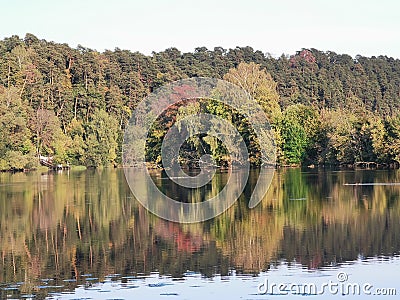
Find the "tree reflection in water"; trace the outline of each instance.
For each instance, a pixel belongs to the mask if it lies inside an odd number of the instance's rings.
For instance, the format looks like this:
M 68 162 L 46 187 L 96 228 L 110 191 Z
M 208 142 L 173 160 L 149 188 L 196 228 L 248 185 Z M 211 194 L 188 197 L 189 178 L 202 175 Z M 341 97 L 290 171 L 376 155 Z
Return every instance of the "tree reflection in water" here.
M 42 279 L 50 278 L 72 288 L 83 281 L 82 274 L 88 274 L 101 279 L 110 274 L 148 274 L 153 271 L 180 277 L 188 270 L 200 272 L 205 276 L 228 273 L 233 268 L 239 273 L 257 273 L 282 260 L 299 263 L 311 269 L 334 265 L 356 260 L 358 256 L 395 255 L 400 249 L 398 235 L 400 224 L 399 186 L 369 185 L 343 185 L 349 183 L 400 182 L 400 172 L 395 170 L 375 171 L 303 171 L 299 169 L 283 169 L 276 172 L 271 186 L 264 200 L 254 209 L 248 209 L 247 204 L 252 188 L 257 180 L 257 170 L 252 171 L 247 188 L 239 200 L 225 213 L 210 221 L 196 224 L 182 224 L 167 222 L 149 213 L 133 198 L 127 185 L 122 170 L 105 169 L 58 173 L 0 173 L 0 283 L 25 282 L 21 287 L 22 292 L 35 292 Z M 226 174 L 222 173 L 214 177 L 213 182 L 205 187 L 206 191 L 191 191 L 186 194 L 190 201 L 200 201 L 204 195 L 211 196 L 219 191 L 226 182 Z M 155 182 L 170 193 L 180 193 L 181 191 L 168 188 L 168 182 L 155 178 Z M 65 279 L 77 279 L 66 282 Z

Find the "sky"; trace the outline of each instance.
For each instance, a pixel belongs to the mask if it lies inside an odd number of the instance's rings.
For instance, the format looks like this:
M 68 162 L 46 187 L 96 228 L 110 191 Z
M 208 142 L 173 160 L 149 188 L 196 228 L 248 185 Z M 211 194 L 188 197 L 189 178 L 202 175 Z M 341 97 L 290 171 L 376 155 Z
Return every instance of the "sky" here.
M 303 48 L 315 48 L 322 51 L 332 51 L 354 55 L 372 56 L 384 55 L 400 58 L 400 1 L 396 0 L 266 0 L 262 1 L 252 0 L 204 0 L 200 1 L 182 0 L 147 0 L 143 1 L 129 0 L 71 0 L 67 1 L 55 0 L 0 0 L 0 39 L 16 34 L 23 38 L 26 33 L 31 33 L 42 39 L 68 44 L 72 47 L 79 45 L 100 51 L 118 48 L 150 54 L 154 51 L 162 51 L 173 46 L 184 52 L 194 51 L 195 48 L 204 46 L 210 49 L 220 46 L 227 49 L 236 47 L 250 46 L 257 50 L 277 56 L 284 54 L 292 54 Z

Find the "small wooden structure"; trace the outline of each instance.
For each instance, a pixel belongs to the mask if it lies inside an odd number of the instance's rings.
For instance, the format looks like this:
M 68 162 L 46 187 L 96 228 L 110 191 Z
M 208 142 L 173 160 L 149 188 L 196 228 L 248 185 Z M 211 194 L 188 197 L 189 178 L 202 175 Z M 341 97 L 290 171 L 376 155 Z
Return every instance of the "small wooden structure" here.
M 361 161 L 359 162 L 355 162 L 352 166 L 352 168 L 359 169 L 380 169 L 391 168 L 395 168 L 395 169 L 400 167 L 400 164 L 396 161 L 394 161 L 390 163 L 385 163 L 369 162 L 365 162 Z
M 367 169 L 376 168 L 378 167 L 378 163 L 374 162 L 364 162 L 360 161 L 362 162 L 355 162 L 354 164 L 354 168 L 362 168 Z
M 53 161 L 53 157 L 44 156 L 40 155 L 39 158 L 40 164 L 54 170 L 61 170 L 70 169 L 70 166 L 68 162 L 65 165 L 61 164 L 55 164 Z

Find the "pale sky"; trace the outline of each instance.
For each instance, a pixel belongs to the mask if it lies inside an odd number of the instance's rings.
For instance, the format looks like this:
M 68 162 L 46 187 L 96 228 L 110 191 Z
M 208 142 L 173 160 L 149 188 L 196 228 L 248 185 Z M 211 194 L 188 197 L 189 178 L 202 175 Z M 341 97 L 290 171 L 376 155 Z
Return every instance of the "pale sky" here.
M 0 39 L 16 34 L 23 38 L 28 31 L 39 38 L 62 43 L 67 43 L 73 48 L 79 44 L 100 51 L 107 49 L 112 50 L 116 47 L 149 54 L 153 51 L 161 51 L 173 46 L 184 52 L 193 51 L 195 47 L 205 46 L 209 49 L 219 46 L 226 48 L 234 48 L 238 46 L 250 46 L 257 50 L 277 56 L 283 54 L 293 54 L 302 48 L 316 48 L 323 51 L 329 50 L 354 56 L 358 54 L 366 56 L 386 55 L 400 58 L 400 0 L 274 0 L 259 1 L 255 0 L 232 1 L 204 0 L 199 1 L 181 0 L 148 0 L 144 1 L 126 0 L 71 0 L 67 1 L 53 0 L 0 0 Z

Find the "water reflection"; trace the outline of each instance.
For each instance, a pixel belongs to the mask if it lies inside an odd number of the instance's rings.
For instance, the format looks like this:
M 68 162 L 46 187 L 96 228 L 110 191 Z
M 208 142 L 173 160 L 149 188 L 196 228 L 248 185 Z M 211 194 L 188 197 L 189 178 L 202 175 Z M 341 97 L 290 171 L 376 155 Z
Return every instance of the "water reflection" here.
M 356 260 L 360 257 L 372 257 L 378 255 L 394 256 L 399 252 L 400 244 L 398 237 L 400 226 L 399 185 L 345 185 L 357 183 L 400 183 L 400 171 L 323 171 L 303 172 L 299 169 L 283 169 L 275 173 L 271 186 L 265 198 L 256 208 L 249 210 L 247 206 L 252 189 L 257 181 L 257 170 L 253 170 L 244 193 L 236 203 L 224 213 L 213 220 L 196 224 L 182 224 L 167 222 L 147 212 L 133 197 L 126 183 L 122 170 L 104 169 L 61 173 L 0 173 L 0 285 L 1 296 L 12 294 L 35 294 L 39 298 L 60 287 L 67 290 L 88 282 L 88 277 L 103 280 L 110 274 L 132 275 L 143 274 L 147 275 L 154 271 L 177 278 L 183 276 L 188 269 L 210 278 L 214 274 L 229 275 L 233 268 L 237 274 L 259 274 L 282 262 L 301 264 L 308 269 L 319 269 Z M 226 181 L 226 173 L 218 174 L 209 187 L 210 194 L 221 189 Z M 168 188 L 168 182 L 160 179 L 155 182 L 170 193 L 175 191 Z M 199 197 L 198 193 L 191 191 L 188 196 Z M 196 198 L 188 201 L 200 201 Z

